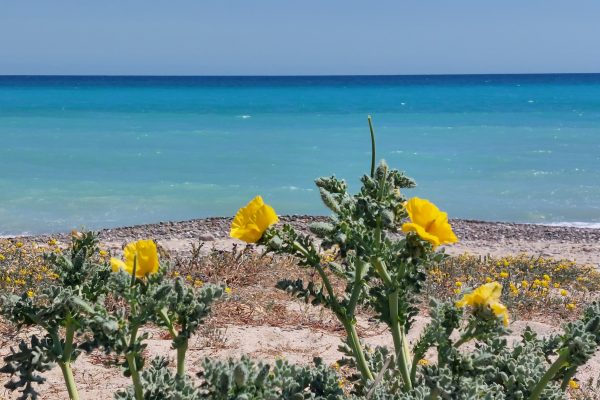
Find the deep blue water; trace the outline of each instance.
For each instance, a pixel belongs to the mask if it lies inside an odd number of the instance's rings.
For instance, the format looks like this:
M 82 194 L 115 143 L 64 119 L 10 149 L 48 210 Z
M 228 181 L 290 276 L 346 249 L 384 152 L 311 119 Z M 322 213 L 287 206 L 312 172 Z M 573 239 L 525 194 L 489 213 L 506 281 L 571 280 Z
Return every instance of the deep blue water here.
M 325 214 L 312 181 L 318 176 L 335 174 L 348 180 L 356 190 L 359 176 L 369 171 L 370 141 L 366 116 L 373 115 L 378 141 L 378 156 L 417 179 L 418 188 L 411 192 L 434 201 L 452 217 L 540 223 L 583 223 L 600 225 L 600 74 L 572 74 L 564 75 L 527 75 L 274 77 L 0 77 L 0 234 L 49 232 L 81 227 L 94 228 L 230 214 L 256 194 L 261 194 L 281 214 Z

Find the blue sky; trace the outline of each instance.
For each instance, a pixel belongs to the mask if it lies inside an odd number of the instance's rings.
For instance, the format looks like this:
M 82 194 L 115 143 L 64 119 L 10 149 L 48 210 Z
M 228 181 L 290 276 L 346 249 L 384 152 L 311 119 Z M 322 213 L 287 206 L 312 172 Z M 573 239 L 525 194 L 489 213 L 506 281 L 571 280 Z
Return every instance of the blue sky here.
M 314 74 L 408 74 L 600 72 L 600 51 L 598 45 L 600 34 L 600 1 L 516 0 L 491 1 L 483 0 L 361 1 L 349 0 L 113 0 L 91 1 L 81 0 L 0 0 L 0 74 L 123 74 L 192 75 L 291 75 Z

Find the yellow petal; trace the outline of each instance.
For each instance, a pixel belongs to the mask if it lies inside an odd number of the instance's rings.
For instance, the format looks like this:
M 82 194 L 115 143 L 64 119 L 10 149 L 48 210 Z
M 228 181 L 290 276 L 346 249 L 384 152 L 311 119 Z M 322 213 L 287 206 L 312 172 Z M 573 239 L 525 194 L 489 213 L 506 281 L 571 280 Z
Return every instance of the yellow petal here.
M 159 264 L 156 244 L 151 240 L 140 240 L 135 243 L 136 251 L 136 277 L 143 277 L 149 274 L 157 273 Z
M 435 236 L 427 232 L 422 226 L 415 223 L 404 223 L 402 226 L 402 232 L 416 232 L 422 239 L 427 241 L 431 243 L 436 248 L 440 243 L 439 239 Z
M 411 221 L 410 223 L 405 223 L 401 229 L 405 232 L 414 231 L 423 239 L 429 242 L 435 247 L 441 244 L 458 242 L 458 240 L 449 223 L 447 213 L 441 211 L 432 203 L 425 199 L 415 197 L 406 202 L 405 208 Z
M 125 263 L 121 260 L 115 258 L 111 258 L 110 261 L 112 269 L 113 272 L 117 272 L 121 269 L 122 269 L 130 273 L 131 273 L 131 271 L 127 271 L 127 267 Z
M 249 243 L 254 243 L 258 241 L 269 226 L 279 221 L 273 208 L 265 204 L 261 196 L 257 196 L 237 212 L 232 222 L 230 233 L 231 237 L 239 239 Z
M 499 317 L 502 317 L 504 326 L 508 326 L 509 322 L 509 318 L 508 311 L 507 307 L 501 303 L 497 302 L 490 303 L 490 307 L 494 314 Z

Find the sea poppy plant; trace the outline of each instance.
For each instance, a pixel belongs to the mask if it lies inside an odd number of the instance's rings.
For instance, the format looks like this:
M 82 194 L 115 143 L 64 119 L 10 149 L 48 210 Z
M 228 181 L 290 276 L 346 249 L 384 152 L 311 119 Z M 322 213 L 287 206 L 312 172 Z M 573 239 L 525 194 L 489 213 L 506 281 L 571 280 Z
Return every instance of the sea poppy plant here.
M 464 307 L 468 305 L 472 307 L 488 307 L 497 317 L 502 317 L 504 325 L 507 326 L 509 321 L 507 308 L 499 301 L 502 291 L 502 285 L 497 282 L 490 282 L 479 287 L 472 292 L 465 295 L 463 297 L 460 301 L 456 302 L 456 307 Z
M 273 208 L 269 205 L 265 204 L 261 196 L 257 196 L 244 207 L 239 210 L 233 220 L 231 226 L 230 237 L 239 239 L 248 243 L 256 243 L 262 236 L 268 227 L 278 222 L 278 218 Z
M 437 206 L 425 199 L 414 197 L 406 202 L 405 207 L 411 222 L 404 223 L 401 229 L 405 232 L 416 232 L 422 239 L 427 241 L 435 247 L 447 243 L 454 243 L 458 241 L 448 221 L 447 213 L 440 211 Z
M 115 258 L 110 259 L 113 272 L 116 272 L 122 269 L 130 274 L 133 274 L 135 264 L 135 274 L 137 278 L 142 278 L 148 275 L 156 273 L 158 270 L 159 264 L 156 244 L 151 240 L 141 240 L 129 243 L 124 250 L 124 255 L 125 261 Z

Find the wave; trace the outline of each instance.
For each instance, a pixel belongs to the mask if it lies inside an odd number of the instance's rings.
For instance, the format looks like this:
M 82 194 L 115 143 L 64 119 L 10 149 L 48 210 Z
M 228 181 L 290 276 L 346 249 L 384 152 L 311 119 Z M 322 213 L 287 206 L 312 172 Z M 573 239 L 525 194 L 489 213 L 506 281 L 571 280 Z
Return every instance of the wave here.
M 586 228 L 595 229 L 600 229 L 600 222 L 580 222 L 574 221 L 576 222 L 564 222 L 542 223 L 537 224 L 539 225 L 551 226 L 562 227 Z

